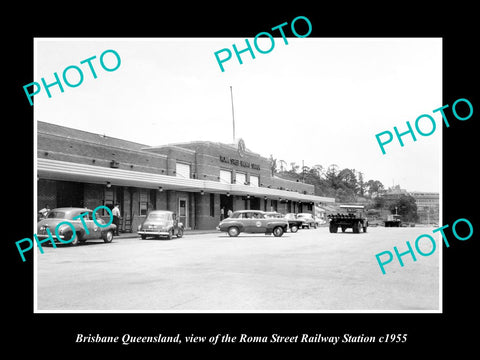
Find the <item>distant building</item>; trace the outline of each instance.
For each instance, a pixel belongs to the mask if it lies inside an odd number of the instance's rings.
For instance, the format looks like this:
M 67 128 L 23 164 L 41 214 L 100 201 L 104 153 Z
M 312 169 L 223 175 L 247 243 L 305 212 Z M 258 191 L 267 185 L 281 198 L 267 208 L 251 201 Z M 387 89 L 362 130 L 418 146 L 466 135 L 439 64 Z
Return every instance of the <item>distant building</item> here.
M 404 189 L 401 189 L 399 185 L 396 186 L 388 189 L 382 196 L 385 200 L 395 200 L 399 199 L 403 195 L 409 195 L 413 197 L 415 201 L 417 208 L 417 212 L 418 218 L 417 222 L 421 224 L 439 224 L 439 193 L 435 192 L 408 191 Z
M 395 200 L 399 199 L 401 195 L 407 195 L 409 194 L 405 189 L 401 189 L 399 185 L 397 185 L 393 187 L 388 189 L 386 192 L 381 195 L 384 199 L 389 200 Z
M 439 224 L 439 193 L 435 192 L 408 192 L 415 199 L 417 207 L 418 222 L 422 224 Z

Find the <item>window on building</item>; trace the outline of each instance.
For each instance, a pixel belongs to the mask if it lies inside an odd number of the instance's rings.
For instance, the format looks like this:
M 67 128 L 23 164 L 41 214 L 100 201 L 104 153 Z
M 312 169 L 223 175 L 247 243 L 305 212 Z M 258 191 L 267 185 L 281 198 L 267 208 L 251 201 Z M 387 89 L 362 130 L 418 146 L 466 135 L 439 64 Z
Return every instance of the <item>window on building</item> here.
M 139 207 L 140 205 L 139 212 L 140 216 L 146 216 L 148 211 L 148 207 L 147 202 L 140 202 Z
M 246 175 L 245 173 L 241 173 L 237 172 L 236 175 L 236 184 L 244 185 L 246 181 Z
M 250 175 L 250 186 L 259 187 L 259 177 L 254 175 Z
M 228 170 L 220 170 L 220 182 L 225 183 L 231 184 L 232 180 L 232 172 Z
M 148 211 L 148 199 L 147 190 L 145 189 L 140 189 L 139 198 L 140 196 L 139 203 L 139 215 L 142 216 L 146 216 Z
M 190 165 L 188 164 L 181 163 L 177 162 L 176 165 L 176 177 L 185 178 L 189 179 L 190 177 Z

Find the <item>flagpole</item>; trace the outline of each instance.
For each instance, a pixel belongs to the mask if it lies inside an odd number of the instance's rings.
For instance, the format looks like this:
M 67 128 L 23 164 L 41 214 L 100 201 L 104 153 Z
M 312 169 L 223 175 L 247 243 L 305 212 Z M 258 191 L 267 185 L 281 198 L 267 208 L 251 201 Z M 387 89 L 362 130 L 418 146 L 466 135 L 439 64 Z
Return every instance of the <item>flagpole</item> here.
M 233 91 L 232 86 L 230 86 L 231 96 L 232 112 L 232 116 L 233 132 L 233 143 L 235 143 L 235 125 L 234 112 L 233 95 Z

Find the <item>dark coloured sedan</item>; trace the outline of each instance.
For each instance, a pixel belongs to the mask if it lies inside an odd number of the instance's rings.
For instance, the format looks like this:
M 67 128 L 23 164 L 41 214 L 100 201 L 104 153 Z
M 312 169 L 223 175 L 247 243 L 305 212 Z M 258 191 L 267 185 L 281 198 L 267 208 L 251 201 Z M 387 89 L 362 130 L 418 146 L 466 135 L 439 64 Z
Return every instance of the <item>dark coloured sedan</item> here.
M 276 212 L 267 212 L 265 213 L 267 217 L 278 218 L 285 218 L 287 221 L 289 225 L 290 231 L 293 233 L 297 232 L 299 228 L 301 228 L 303 221 L 299 220 L 295 218 L 294 214 L 290 214 L 284 215 L 280 213 Z M 287 216 L 289 215 L 293 215 L 293 217 L 291 216 Z
M 221 221 L 217 228 L 218 231 L 227 232 L 232 237 L 238 236 L 241 232 L 250 233 L 259 233 L 272 234 L 277 237 L 282 236 L 287 230 L 289 225 L 286 219 L 283 218 L 267 217 L 265 212 L 256 210 L 243 210 L 239 211 L 236 211 L 228 218 Z
M 154 238 L 164 237 L 171 239 L 175 235 L 179 238 L 183 236 L 184 231 L 184 227 L 182 223 L 177 220 L 175 213 L 171 211 L 161 210 L 154 210 L 149 213 L 144 221 L 138 228 L 138 233 L 142 239 L 146 239 L 148 237 L 156 237 Z
M 55 241 L 77 245 L 79 242 L 82 243 L 88 240 L 103 239 L 105 243 L 110 243 L 113 239 L 113 234 L 116 228 L 116 224 L 111 224 L 102 228 L 96 224 L 93 218 L 93 210 L 82 208 L 65 207 L 63 208 L 56 208 L 52 210 L 47 214 L 46 218 L 38 222 L 37 229 L 37 236 L 39 240 L 48 238 L 47 228 Z M 97 212 L 96 222 L 102 225 L 106 225 Z M 59 240 L 55 231 L 59 223 L 65 223 L 60 225 L 57 231 Z M 73 233 L 72 226 L 75 231 L 75 238 L 71 241 Z M 66 223 L 70 223 L 72 227 Z

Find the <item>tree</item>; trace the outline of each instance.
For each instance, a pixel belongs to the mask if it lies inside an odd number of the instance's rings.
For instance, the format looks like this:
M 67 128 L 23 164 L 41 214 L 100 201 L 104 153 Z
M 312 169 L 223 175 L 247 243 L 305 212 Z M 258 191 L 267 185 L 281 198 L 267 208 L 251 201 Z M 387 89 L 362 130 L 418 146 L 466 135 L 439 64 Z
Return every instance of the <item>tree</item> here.
M 302 181 L 305 182 L 305 178 L 308 173 L 310 172 L 310 168 L 307 166 L 302 166 Z
M 356 192 L 357 186 L 357 180 L 355 175 L 354 170 L 348 169 L 347 168 L 342 170 L 338 173 L 338 180 L 342 182 L 349 189 L 354 193 Z
M 287 162 L 283 160 L 279 160 L 280 166 L 280 171 L 283 172 L 284 172 L 285 168 L 284 169 L 284 165 L 287 165 Z
M 409 195 L 401 194 L 398 198 L 394 200 L 389 203 L 388 208 L 391 212 L 393 214 L 397 213 L 399 216 L 400 214 L 403 221 L 412 222 L 416 222 L 418 219 L 417 208 L 415 199 Z
M 369 192 L 370 197 L 375 197 L 380 195 L 380 193 L 384 191 L 384 187 L 382 183 L 380 181 L 376 180 L 370 180 L 365 184 L 366 186 L 368 194 Z
M 334 164 L 331 164 L 327 169 L 325 176 L 328 185 L 335 190 L 339 188 L 338 171 L 338 165 Z
M 291 169 L 290 171 L 293 173 L 297 173 L 298 169 L 299 169 L 299 165 L 295 165 L 297 164 L 295 162 L 291 162 L 290 164 L 292 168 Z
M 277 159 L 273 158 L 273 155 L 270 155 L 270 161 L 271 175 L 274 176 L 277 171 Z
M 358 172 L 358 194 L 363 197 L 365 194 L 365 184 L 363 180 L 363 174 L 362 172 Z
M 313 170 L 319 179 L 321 179 L 324 174 L 324 169 L 322 165 L 317 165 L 319 164 L 315 165 L 314 165 L 311 170 Z

